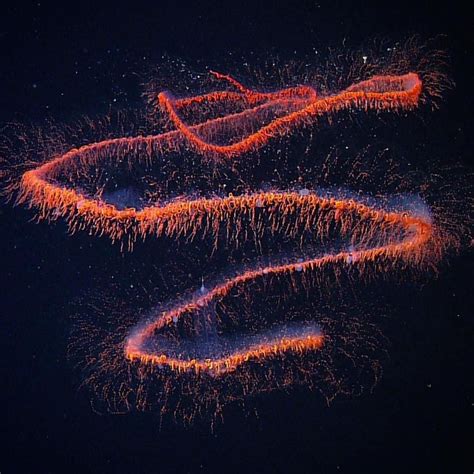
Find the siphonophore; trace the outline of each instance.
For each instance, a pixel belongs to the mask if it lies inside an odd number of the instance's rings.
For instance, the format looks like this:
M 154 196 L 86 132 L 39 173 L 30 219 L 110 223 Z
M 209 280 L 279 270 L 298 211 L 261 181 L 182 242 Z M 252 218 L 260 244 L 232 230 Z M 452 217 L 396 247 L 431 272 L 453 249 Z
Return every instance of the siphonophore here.
M 369 197 L 342 189 L 266 185 L 262 170 L 269 154 L 278 167 L 280 150 L 304 129 L 314 130 L 322 119 L 330 122 L 341 113 L 359 111 L 364 113 L 405 112 L 418 108 L 423 92 L 423 78 L 413 71 L 400 74 L 378 74 L 357 82 L 337 93 L 323 95 L 312 85 L 300 85 L 269 92 L 251 90 L 230 76 L 212 72 L 214 78 L 227 86 L 220 90 L 178 99 L 166 91 L 152 96 L 153 113 L 161 114 L 171 130 L 153 134 L 109 138 L 69 149 L 24 172 L 16 186 L 16 202 L 34 209 L 39 219 L 65 221 L 71 233 L 83 231 L 118 242 L 123 250 L 131 253 L 140 242 L 160 239 L 184 245 L 206 241 L 212 253 L 231 248 L 245 255 L 268 255 L 216 281 L 173 301 L 153 307 L 142 320 L 126 324 L 120 336 L 102 335 L 101 354 L 88 363 L 88 381 L 114 409 L 147 408 L 191 393 L 205 405 L 219 412 L 225 402 L 296 384 L 314 385 L 319 378 L 338 384 L 328 355 L 350 338 L 344 331 L 355 334 L 350 345 L 368 337 L 357 320 L 355 309 L 339 307 L 345 318 L 323 315 L 325 304 L 319 296 L 317 310 L 300 311 L 282 301 L 302 294 L 328 294 L 346 281 L 364 280 L 401 272 L 435 269 L 447 248 L 457 243 L 421 198 L 411 196 L 396 203 L 391 196 Z M 82 325 L 80 341 L 87 340 L 90 323 Z M 98 381 L 107 371 L 110 375 L 107 383 Z M 340 354 L 350 352 L 345 345 Z

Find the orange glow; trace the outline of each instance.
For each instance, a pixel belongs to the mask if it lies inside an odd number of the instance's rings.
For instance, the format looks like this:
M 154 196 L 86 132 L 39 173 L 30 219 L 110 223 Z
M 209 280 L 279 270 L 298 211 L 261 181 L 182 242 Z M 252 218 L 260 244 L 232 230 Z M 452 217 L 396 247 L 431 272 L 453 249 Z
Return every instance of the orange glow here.
M 313 122 L 320 116 L 341 110 L 355 108 L 365 110 L 392 110 L 403 109 L 408 110 L 417 106 L 422 88 L 422 82 L 416 74 L 411 73 L 401 76 L 375 76 L 369 80 L 360 82 L 333 96 L 319 98 L 315 90 L 310 87 L 302 86 L 267 94 L 252 91 L 247 89 L 229 76 L 217 74 L 218 78 L 227 80 L 241 92 L 237 97 L 246 101 L 251 108 L 243 113 L 225 117 L 225 121 L 231 121 L 234 127 L 248 114 L 258 114 L 263 108 L 283 104 L 290 112 L 276 119 L 238 142 L 227 145 L 215 145 L 201 138 L 198 134 L 218 125 L 216 120 L 203 123 L 200 130 L 186 125 L 180 118 L 177 110 L 196 101 L 226 101 L 230 99 L 228 91 L 174 102 L 168 93 L 162 91 L 158 96 L 159 105 L 165 110 L 176 127 L 189 143 L 193 145 L 198 152 L 231 158 L 261 148 L 273 137 L 285 135 L 304 124 Z
M 348 240 L 354 249 L 288 264 L 271 266 L 245 272 L 216 286 L 203 296 L 193 298 L 177 308 L 163 313 L 128 338 L 125 345 L 125 358 L 143 365 L 165 366 L 176 372 L 188 371 L 207 372 L 218 375 L 230 372 L 250 361 L 260 361 L 289 352 L 301 353 L 320 349 L 324 343 L 324 335 L 318 334 L 279 338 L 261 342 L 221 357 L 206 359 L 179 358 L 158 350 L 149 353 L 144 349 L 145 343 L 159 330 L 229 294 L 233 288 L 269 274 L 290 275 L 296 273 L 314 272 L 327 267 L 340 265 L 364 271 L 373 268 L 383 271 L 392 266 L 403 264 L 418 265 L 435 261 L 440 257 L 441 246 L 430 218 L 372 207 L 352 199 L 324 198 L 312 192 L 260 192 L 235 196 L 175 200 L 161 206 L 121 209 L 59 184 L 58 177 L 63 173 L 72 175 L 79 170 L 100 166 L 103 159 L 125 160 L 133 151 L 143 152 L 150 163 L 167 153 L 191 148 L 200 155 L 218 163 L 223 160 L 243 159 L 247 153 L 258 150 L 275 137 L 283 137 L 324 115 L 347 109 L 408 110 L 417 107 L 422 88 L 421 79 L 414 73 L 397 76 L 376 76 L 352 86 L 335 95 L 320 98 L 313 87 L 300 86 L 269 93 L 256 92 L 248 89 L 229 76 L 213 73 L 217 78 L 228 82 L 236 91 L 222 91 L 176 100 L 169 93 L 161 92 L 156 101 L 177 129 L 160 135 L 110 139 L 71 150 L 24 174 L 21 180 L 19 201 L 37 209 L 40 218 L 49 219 L 66 218 L 71 231 L 87 230 L 92 234 L 108 236 L 130 250 L 137 238 L 168 236 L 175 238 L 196 236 L 199 232 L 216 237 L 220 229 L 232 220 L 232 228 L 227 230 L 236 238 L 244 224 L 257 228 L 261 215 L 265 215 L 271 231 L 296 239 L 304 232 L 310 232 L 315 239 L 323 239 L 335 228 L 340 236 Z M 225 103 L 239 105 L 243 110 L 188 126 L 180 117 L 180 112 L 195 105 L 209 107 Z M 226 144 L 214 143 L 211 138 L 226 130 L 239 130 L 240 139 Z M 265 123 L 255 131 L 249 124 L 261 120 Z
M 175 371 L 183 371 L 194 370 L 195 372 L 206 371 L 219 375 L 234 370 L 239 366 L 251 360 L 262 360 L 270 356 L 282 354 L 286 352 L 291 352 L 302 353 L 305 351 L 319 349 L 323 343 L 323 336 L 319 335 L 311 335 L 303 337 L 289 337 L 249 347 L 244 351 L 236 352 L 227 357 L 199 360 L 194 359 L 190 360 L 185 360 L 169 357 L 164 354 L 151 354 L 145 353 L 140 350 L 140 344 L 145 336 L 154 327 L 149 327 L 147 330 L 128 340 L 126 348 L 126 357 L 132 361 L 137 360 L 141 363 L 146 364 L 152 364 L 166 366 Z

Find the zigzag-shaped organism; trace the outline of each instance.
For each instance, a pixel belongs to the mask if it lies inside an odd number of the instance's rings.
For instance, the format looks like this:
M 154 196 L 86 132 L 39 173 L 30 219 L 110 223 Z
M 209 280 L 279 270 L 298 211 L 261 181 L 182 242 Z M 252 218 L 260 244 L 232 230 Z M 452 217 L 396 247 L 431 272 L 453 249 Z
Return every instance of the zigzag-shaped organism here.
M 321 98 L 311 86 L 300 86 L 269 93 L 257 92 L 246 88 L 229 76 L 214 73 L 217 78 L 228 81 L 236 91 L 221 91 L 175 100 L 169 93 L 161 92 L 156 101 L 175 126 L 176 130 L 158 135 L 110 139 L 71 150 L 23 174 L 19 201 L 38 209 L 40 218 L 53 219 L 63 217 L 68 221 L 71 231 L 86 229 L 93 234 L 108 235 L 112 240 L 127 241 L 130 247 L 136 238 L 150 236 L 188 237 L 202 233 L 217 234 L 231 222 L 233 227 L 228 232 L 238 234 L 241 227 L 247 225 L 255 229 L 265 227 L 295 239 L 309 231 L 317 241 L 334 232 L 351 244 L 346 249 L 329 255 L 282 265 L 276 265 L 245 272 L 230 280 L 221 282 L 204 294 L 195 296 L 171 310 L 164 311 L 130 335 L 125 344 L 125 356 L 134 363 L 164 366 L 173 371 L 193 370 L 199 372 L 226 373 L 250 361 L 264 360 L 279 354 L 316 350 L 323 345 L 324 335 L 315 327 L 285 336 L 264 335 L 257 341 L 210 357 L 198 358 L 174 352 L 152 340 L 164 330 L 182 320 L 198 316 L 199 312 L 229 295 L 232 290 L 253 280 L 271 276 L 320 271 L 329 266 L 350 266 L 361 271 L 369 267 L 384 270 L 399 264 L 418 265 L 427 260 L 439 258 L 439 250 L 430 217 L 376 208 L 352 199 L 325 198 L 307 190 L 296 192 L 259 192 L 247 195 L 170 201 L 163 205 L 122 209 L 59 184 L 61 176 L 74 174 L 77 170 L 100 166 L 105 160 L 127 161 L 134 152 L 152 163 L 168 152 L 191 149 L 204 158 L 219 161 L 243 159 L 247 153 L 258 151 L 272 139 L 290 134 L 321 116 L 344 109 L 409 110 L 418 105 L 422 88 L 421 79 L 413 73 L 397 76 L 375 76 L 368 80 L 357 83 L 337 94 Z M 231 105 L 233 112 L 188 125 L 181 117 L 186 111 L 204 108 L 224 107 Z M 239 137 L 224 144 L 212 140 L 224 133 Z

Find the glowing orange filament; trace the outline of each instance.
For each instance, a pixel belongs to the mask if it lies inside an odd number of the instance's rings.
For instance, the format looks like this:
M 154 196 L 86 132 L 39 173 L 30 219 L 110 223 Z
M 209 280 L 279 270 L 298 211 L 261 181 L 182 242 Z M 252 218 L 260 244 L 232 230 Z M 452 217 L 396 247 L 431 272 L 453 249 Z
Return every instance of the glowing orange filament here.
M 20 201 L 38 209 L 39 217 L 49 219 L 66 218 L 72 231 L 88 229 L 91 233 L 109 236 L 112 240 L 125 241 L 130 249 L 137 237 L 168 235 L 172 237 L 195 236 L 199 230 L 216 235 L 231 213 L 236 216 L 236 228 L 246 222 L 257 223 L 259 213 L 264 213 L 273 229 L 295 238 L 302 229 L 311 231 L 315 236 L 324 237 L 329 227 L 334 225 L 358 249 L 285 265 L 267 267 L 244 273 L 215 287 L 209 292 L 159 316 L 128 338 L 124 353 L 129 360 L 164 366 L 176 371 L 193 370 L 219 374 L 230 371 L 249 361 L 264 360 L 273 355 L 319 349 L 324 341 L 324 335 L 313 333 L 305 336 L 285 337 L 256 344 L 222 357 L 211 359 L 179 359 L 163 352 L 148 353 L 143 345 L 156 331 L 174 322 L 186 314 L 208 306 L 218 297 L 225 297 L 236 286 L 266 275 L 312 271 L 336 264 L 356 266 L 362 269 L 370 263 L 382 266 L 402 261 L 418 263 L 436 253 L 437 248 L 433 240 L 434 229 L 429 219 L 376 209 L 350 199 L 341 200 L 325 198 L 312 193 L 276 192 L 171 202 L 163 206 L 152 206 L 141 209 L 128 208 L 123 210 L 60 185 L 57 179 L 61 174 L 100 165 L 102 160 L 112 157 L 119 162 L 136 152 L 150 162 L 167 153 L 192 148 L 200 154 L 217 159 L 239 158 L 266 145 L 272 138 L 283 136 L 308 123 L 313 123 L 318 117 L 345 109 L 406 110 L 417 107 L 422 87 L 421 79 L 414 73 L 397 76 L 376 76 L 352 86 L 335 95 L 321 98 L 311 86 L 300 86 L 269 93 L 256 92 L 248 89 L 229 76 L 213 73 L 218 78 L 231 84 L 236 91 L 220 91 L 198 96 L 174 100 L 170 94 L 161 92 L 156 100 L 175 126 L 177 130 L 153 136 L 110 139 L 74 149 L 24 174 L 21 180 Z M 179 113 L 187 107 L 220 103 L 241 104 L 244 110 L 191 125 L 185 124 Z M 218 130 L 245 130 L 246 121 L 271 115 L 277 112 L 276 118 L 238 140 L 224 145 L 213 143 L 211 138 Z M 375 246 L 365 246 L 378 232 L 383 236 L 383 243 Z

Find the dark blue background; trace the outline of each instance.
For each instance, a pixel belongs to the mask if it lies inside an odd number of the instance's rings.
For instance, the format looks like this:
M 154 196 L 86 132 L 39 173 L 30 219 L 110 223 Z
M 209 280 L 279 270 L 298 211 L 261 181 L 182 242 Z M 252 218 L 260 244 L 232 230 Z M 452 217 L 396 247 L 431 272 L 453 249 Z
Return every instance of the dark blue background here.
M 289 398 L 279 395 L 271 396 L 262 408 L 261 421 L 242 419 L 236 412 L 213 435 L 200 426 L 186 430 L 171 426 L 159 433 L 156 420 L 148 415 L 100 416 L 91 411 L 86 393 L 77 391 L 78 381 L 64 358 L 68 322 L 60 307 L 89 284 L 88 263 L 95 258 L 88 237 L 67 238 L 62 227 L 28 224 L 29 213 L 3 206 L 0 211 L 1 305 L 1 418 L 0 473 L 127 472 L 473 472 L 473 462 L 467 458 L 472 431 L 467 422 L 474 403 L 472 377 L 472 257 L 457 257 L 438 279 L 424 288 L 423 304 L 401 300 L 398 321 L 391 325 L 389 357 L 383 378 L 372 395 L 335 401 L 329 408 L 303 391 Z M 452 1 L 436 8 L 432 2 L 354 2 L 346 1 L 228 2 L 223 0 L 186 3 L 161 1 L 106 4 L 82 2 L 16 4 L 2 7 L 0 22 L 0 120 L 40 120 L 49 114 L 55 115 L 102 111 L 115 101 L 124 105 L 135 99 L 126 93 L 131 71 L 140 69 L 165 53 L 204 62 L 226 62 L 228 51 L 246 54 L 268 50 L 289 55 L 294 50 L 303 55 L 314 47 L 345 44 L 350 48 L 373 36 L 399 39 L 416 32 L 426 37 L 444 33 L 453 61 L 453 75 L 457 85 L 444 109 L 446 141 L 453 141 L 453 153 L 467 165 L 472 153 L 472 66 L 473 46 L 471 16 Z

